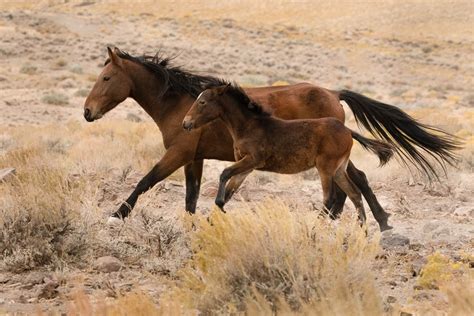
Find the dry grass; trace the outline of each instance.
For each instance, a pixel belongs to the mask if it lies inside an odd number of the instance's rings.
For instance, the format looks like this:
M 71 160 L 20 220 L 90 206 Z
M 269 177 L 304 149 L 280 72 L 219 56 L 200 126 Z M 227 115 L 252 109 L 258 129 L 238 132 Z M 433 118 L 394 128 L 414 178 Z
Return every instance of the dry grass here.
M 269 202 L 252 208 L 241 209 L 232 216 L 226 216 L 215 210 L 208 219 L 202 218 L 197 224 L 198 228 L 192 239 L 193 258 L 181 273 L 181 281 L 178 285 L 164 301 L 171 302 L 178 300 L 189 310 L 197 310 L 204 314 L 250 312 L 250 314 L 270 314 L 274 312 L 288 313 L 297 311 L 307 313 L 311 311 L 321 315 L 348 314 L 381 314 L 382 305 L 374 284 L 370 268 L 377 251 L 377 239 L 369 240 L 361 229 L 355 225 L 353 219 L 344 219 L 337 226 L 314 213 L 301 213 L 292 211 L 282 203 Z
M 158 157 L 162 151 L 161 143 L 149 129 L 148 124 L 116 123 L 89 126 L 83 129 L 78 123 L 70 123 L 64 126 L 29 127 L 27 133 L 23 127 L 3 129 L 0 168 L 13 167 L 17 170 L 14 178 L 0 185 L 0 262 L 6 269 L 18 272 L 48 265 L 55 267 L 90 256 L 93 249 L 95 255 L 120 252 L 123 256 L 135 260 L 144 254 L 159 256 L 159 244 L 160 234 L 175 236 L 165 238 L 170 245 L 176 238 L 176 229 L 171 229 L 167 226 L 173 224 L 166 219 L 155 220 L 146 215 L 146 198 L 143 203 L 142 212 L 137 212 L 130 226 L 130 234 L 122 232 L 121 238 L 115 238 L 99 229 L 104 224 L 97 225 L 103 216 L 97 203 L 100 197 L 103 179 L 113 174 L 119 182 L 132 170 L 147 170 L 153 164 L 152 157 Z M 141 247 L 124 247 L 131 240 Z

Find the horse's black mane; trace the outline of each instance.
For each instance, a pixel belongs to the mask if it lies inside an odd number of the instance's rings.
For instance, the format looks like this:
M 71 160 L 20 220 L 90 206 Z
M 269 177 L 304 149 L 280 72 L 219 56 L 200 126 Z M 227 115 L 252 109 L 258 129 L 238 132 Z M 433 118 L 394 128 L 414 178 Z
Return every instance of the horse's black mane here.
M 264 110 L 262 106 L 258 103 L 250 98 L 245 92 L 242 87 L 234 82 L 228 87 L 226 93 L 230 95 L 240 106 L 258 115 L 265 116 L 269 116 L 270 114 Z
M 159 52 L 153 56 L 151 55 L 133 56 L 126 52 L 116 49 L 116 54 L 121 58 L 126 59 L 141 64 L 158 77 L 163 82 L 162 85 L 163 89 L 159 95 L 163 95 L 168 92 L 187 93 L 196 98 L 207 86 L 219 86 L 227 83 L 222 79 L 211 76 L 193 74 L 177 66 L 171 66 L 170 63 L 173 58 L 165 57 Z M 106 64 L 110 61 L 107 59 Z

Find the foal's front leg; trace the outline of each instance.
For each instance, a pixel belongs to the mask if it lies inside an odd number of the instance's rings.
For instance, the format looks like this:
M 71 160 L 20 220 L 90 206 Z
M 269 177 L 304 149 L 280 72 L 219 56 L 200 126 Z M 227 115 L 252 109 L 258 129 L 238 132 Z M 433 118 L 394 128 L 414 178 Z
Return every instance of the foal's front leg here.
M 218 207 L 224 212 L 223 208 L 226 202 L 225 197 L 226 189 L 226 184 L 231 177 L 245 173 L 249 173 L 257 167 L 257 165 L 252 157 L 247 155 L 236 163 L 225 169 L 223 171 L 220 176 L 220 180 L 219 185 L 217 196 L 215 202 Z

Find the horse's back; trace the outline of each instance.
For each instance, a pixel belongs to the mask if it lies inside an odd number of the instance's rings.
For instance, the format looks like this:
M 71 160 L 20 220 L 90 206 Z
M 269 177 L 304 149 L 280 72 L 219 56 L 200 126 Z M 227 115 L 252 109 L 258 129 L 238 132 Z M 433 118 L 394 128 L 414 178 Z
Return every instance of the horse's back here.
M 338 93 L 330 90 L 307 83 L 301 83 L 292 85 L 249 88 L 245 89 L 251 98 L 261 104 L 264 108 L 275 116 L 286 120 L 299 119 L 307 119 L 329 117 L 333 117 L 338 119 L 343 122 L 345 117 L 343 109 L 339 101 Z

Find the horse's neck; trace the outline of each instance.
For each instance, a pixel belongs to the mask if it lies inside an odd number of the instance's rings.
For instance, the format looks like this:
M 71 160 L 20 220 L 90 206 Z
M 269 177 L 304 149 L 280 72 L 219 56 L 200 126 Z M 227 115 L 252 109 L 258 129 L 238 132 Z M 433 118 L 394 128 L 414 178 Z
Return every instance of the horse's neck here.
M 182 114 L 183 118 L 186 111 L 186 105 L 192 105 L 192 100 L 188 103 L 186 99 L 190 97 L 186 95 L 162 95 L 160 88 L 163 85 L 156 76 L 149 72 L 140 65 L 131 65 L 129 69 L 134 85 L 131 97 L 151 116 L 161 129 L 165 122 L 169 121 L 169 116 L 173 114 L 173 117 L 178 116 Z

